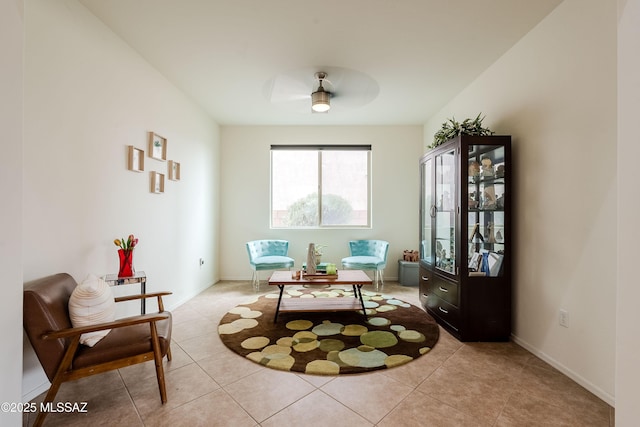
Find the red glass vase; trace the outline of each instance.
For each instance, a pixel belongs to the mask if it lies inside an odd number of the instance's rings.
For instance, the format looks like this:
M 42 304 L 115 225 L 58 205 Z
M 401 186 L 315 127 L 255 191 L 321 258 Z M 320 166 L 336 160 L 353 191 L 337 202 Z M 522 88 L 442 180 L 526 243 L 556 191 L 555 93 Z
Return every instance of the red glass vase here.
M 128 250 L 118 249 L 119 263 L 119 268 L 118 277 L 132 277 L 135 273 L 133 265 L 133 250 Z

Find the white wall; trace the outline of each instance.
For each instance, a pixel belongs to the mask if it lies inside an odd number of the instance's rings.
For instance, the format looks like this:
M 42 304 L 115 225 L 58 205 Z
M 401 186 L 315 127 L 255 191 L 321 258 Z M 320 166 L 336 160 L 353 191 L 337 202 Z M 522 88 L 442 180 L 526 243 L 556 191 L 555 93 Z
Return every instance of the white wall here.
M 618 269 L 617 304 L 616 383 L 615 389 L 616 401 L 616 426 L 635 426 L 640 418 L 640 407 L 638 403 L 638 387 L 640 383 L 640 371 L 638 364 L 640 349 L 640 315 L 637 304 L 640 300 L 640 289 L 638 282 L 636 250 L 638 245 L 638 213 L 640 209 L 640 200 L 635 182 L 638 176 L 637 161 L 640 157 L 637 125 L 640 108 L 640 22 L 640 0 L 620 0 L 618 15 L 618 183 Z
M 0 402 L 21 402 L 22 362 L 22 355 L 19 350 L 22 346 L 22 234 L 20 225 L 22 212 L 22 176 L 21 165 L 22 161 L 23 121 L 22 117 L 23 103 L 22 97 L 23 67 L 23 0 L 0 1 L 0 56 L 2 60 L 0 71 L 0 125 L 3 135 L 0 141 L 3 163 L 0 169 L 0 194 L 2 198 L 0 205 L 0 269 L 2 276 L 0 283 L 0 323 L 3 329 L 2 348 L 12 350 L 0 352 Z M 20 426 L 23 420 L 20 413 L 8 413 L 1 411 L 0 416 L 0 426 Z
M 147 291 L 169 290 L 174 292 L 165 302 L 169 309 L 179 305 L 218 280 L 219 169 L 219 127 L 201 110 L 75 0 L 28 0 L 25 10 L 26 35 L 24 103 L 25 107 L 23 225 L 24 281 L 59 272 L 68 272 L 79 282 L 89 273 L 102 274 L 117 272 L 118 262 L 114 239 L 133 233 L 141 239 L 134 255 L 134 266 L 148 275 Z M 145 157 L 144 173 L 127 171 L 126 148 L 130 144 L 147 152 L 147 131 L 154 131 L 168 139 L 168 158 L 181 162 L 181 182 L 165 182 L 165 194 L 150 194 L 149 171 L 167 172 L 167 163 Z M 28 399 L 42 390 L 44 375 L 26 345 L 23 393 Z M 119 315 L 139 313 L 139 304 L 131 302 Z M 135 288 L 122 286 L 116 290 L 118 294 L 134 292 Z M 199 257 L 205 258 L 205 266 L 199 267 Z
M 222 126 L 221 130 L 222 150 L 222 186 L 221 217 L 223 227 L 221 231 L 221 278 L 231 280 L 249 280 L 251 276 L 245 244 L 249 240 L 268 238 L 281 238 L 290 241 L 289 252 L 299 267 L 306 259 L 306 249 L 310 242 L 328 245 L 324 250 L 323 261 L 340 263 L 341 258 L 348 256 L 348 241 L 352 239 L 380 239 L 390 241 L 390 246 L 385 277 L 390 280 L 397 279 L 397 260 L 401 258 L 403 249 L 418 249 L 418 220 L 419 170 L 418 163 L 422 150 L 422 126 L 385 126 L 375 127 L 341 126 L 267 127 L 263 126 L 247 127 Z M 372 144 L 372 229 L 331 229 L 297 230 L 270 229 L 270 144 Z M 263 272 L 261 278 L 266 279 L 267 273 Z
M 425 145 L 430 144 L 434 133 L 448 117 L 474 117 L 480 112 L 486 114 L 485 124 L 498 133 L 513 135 L 514 177 L 515 268 L 513 310 L 513 335 L 517 342 L 558 368 L 610 404 L 614 401 L 615 336 L 616 328 L 616 175 L 616 3 L 605 0 L 565 0 L 552 13 L 425 125 Z M 559 327 L 559 312 L 561 308 L 569 312 L 569 328 Z

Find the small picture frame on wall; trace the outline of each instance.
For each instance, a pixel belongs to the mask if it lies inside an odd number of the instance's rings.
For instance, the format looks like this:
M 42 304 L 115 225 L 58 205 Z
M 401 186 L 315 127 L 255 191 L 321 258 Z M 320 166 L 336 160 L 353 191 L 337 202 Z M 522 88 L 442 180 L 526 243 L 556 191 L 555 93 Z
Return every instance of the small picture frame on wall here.
M 164 185 L 165 175 L 152 170 L 150 173 L 150 189 L 151 193 L 160 194 L 164 193 Z
M 179 181 L 180 179 L 181 167 L 180 163 L 173 160 L 169 160 L 168 165 L 168 179 L 174 181 Z
M 166 161 L 167 157 L 167 139 L 153 132 L 149 132 L 149 157 L 158 160 L 162 161 Z
M 128 147 L 128 170 L 136 172 L 144 172 L 144 151 L 136 148 L 130 144 Z

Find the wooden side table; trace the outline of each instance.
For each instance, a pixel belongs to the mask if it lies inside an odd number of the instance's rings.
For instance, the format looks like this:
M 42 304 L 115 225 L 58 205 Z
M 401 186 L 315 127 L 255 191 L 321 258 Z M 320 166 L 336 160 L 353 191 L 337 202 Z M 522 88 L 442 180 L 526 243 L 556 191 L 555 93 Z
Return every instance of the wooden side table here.
M 144 271 L 136 271 L 134 275 L 129 277 L 120 277 L 116 274 L 107 274 L 102 278 L 111 286 L 115 286 L 136 284 L 140 284 L 141 290 L 141 294 L 146 294 L 146 275 Z M 146 299 L 142 297 L 141 302 L 141 314 L 146 314 Z

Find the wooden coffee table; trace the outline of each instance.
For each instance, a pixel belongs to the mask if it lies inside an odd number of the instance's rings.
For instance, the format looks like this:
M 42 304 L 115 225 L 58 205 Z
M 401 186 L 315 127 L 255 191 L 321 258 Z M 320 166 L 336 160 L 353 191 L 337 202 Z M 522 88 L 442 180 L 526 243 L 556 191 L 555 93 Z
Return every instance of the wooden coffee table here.
M 308 278 L 292 279 L 290 271 L 275 271 L 268 280 L 269 285 L 277 286 L 280 290 L 277 306 L 274 318 L 274 324 L 277 320 L 279 312 L 282 312 L 351 311 L 363 310 L 366 318 L 366 311 L 361 291 L 362 286 L 371 285 L 372 281 L 364 271 L 360 270 L 338 270 L 337 274 L 337 278 L 327 278 L 319 276 Z M 292 298 L 283 300 L 282 297 L 285 286 L 291 285 L 321 286 L 332 285 L 352 285 L 354 293 L 354 298 L 347 298 L 343 297 L 335 298 Z

